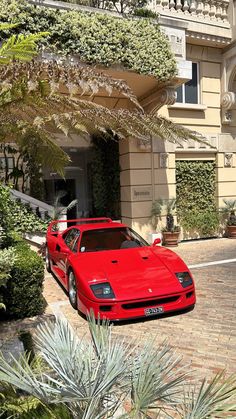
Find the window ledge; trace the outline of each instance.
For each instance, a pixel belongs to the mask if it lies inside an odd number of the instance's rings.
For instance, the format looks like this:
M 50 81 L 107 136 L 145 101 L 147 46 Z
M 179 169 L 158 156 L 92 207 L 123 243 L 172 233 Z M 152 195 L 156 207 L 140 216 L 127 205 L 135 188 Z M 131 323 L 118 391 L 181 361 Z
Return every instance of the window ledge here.
M 207 108 L 207 106 L 202 104 L 198 104 L 180 103 L 176 103 L 173 105 L 169 105 L 168 108 L 171 109 L 181 109 L 188 110 L 205 111 Z

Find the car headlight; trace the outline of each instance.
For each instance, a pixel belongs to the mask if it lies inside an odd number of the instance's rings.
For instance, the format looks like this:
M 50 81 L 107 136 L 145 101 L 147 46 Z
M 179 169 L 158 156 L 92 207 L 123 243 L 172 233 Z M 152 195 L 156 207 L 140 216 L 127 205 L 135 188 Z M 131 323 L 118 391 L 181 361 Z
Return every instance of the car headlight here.
M 115 298 L 115 296 L 111 286 L 108 282 L 104 282 L 104 283 L 95 284 L 90 286 L 91 289 L 95 297 L 99 299 L 106 299 Z
M 180 273 L 175 273 L 176 276 L 179 281 L 183 287 L 184 288 L 185 288 L 193 284 L 193 281 L 189 273 L 190 272 L 178 272 Z

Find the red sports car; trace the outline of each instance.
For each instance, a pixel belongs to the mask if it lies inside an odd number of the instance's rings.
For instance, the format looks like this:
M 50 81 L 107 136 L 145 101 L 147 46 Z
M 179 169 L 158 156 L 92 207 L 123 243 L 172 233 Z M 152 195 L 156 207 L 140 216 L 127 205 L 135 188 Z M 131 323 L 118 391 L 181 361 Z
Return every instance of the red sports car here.
M 85 314 L 92 309 L 96 317 L 118 320 L 149 316 L 167 312 L 171 312 L 193 307 L 196 301 L 194 283 L 191 273 L 186 265 L 177 254 L 166 248 L 157 245 L 157 241 L 150 245 L 130 228 L 124 224 L 114 222 L 108 218 L 98 218 L 94 219 L 78 219 L 69 221 L 70 227 L 60 232 L 60 226 L 64 221 L 54 221 L 50 223 L 47 233 L 46 262 L 47 270 L 55 275 L 68 292 L 71 306 Z

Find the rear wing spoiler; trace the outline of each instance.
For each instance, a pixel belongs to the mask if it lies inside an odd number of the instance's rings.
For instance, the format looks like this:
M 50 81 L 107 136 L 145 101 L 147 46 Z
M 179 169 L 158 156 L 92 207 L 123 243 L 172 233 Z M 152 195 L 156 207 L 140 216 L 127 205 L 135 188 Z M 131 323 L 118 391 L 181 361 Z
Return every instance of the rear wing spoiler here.
M 58 224 L 63 223 L 70 223 L 70 226 L 77 225 L 97 223 L 108 222 L 108 223 L 113 221 L 109 218 L 105 218 L 99 217 L 101 218 L 84 218 L 68 220 L 55 220 L 49 223 L 48 229 L 48 233 L 54 233 L 56 232 L 65 230 L 67 228 L 67 224 L 66 224 L 64 229 L 63 230 L 59 228 L 58 229 Z

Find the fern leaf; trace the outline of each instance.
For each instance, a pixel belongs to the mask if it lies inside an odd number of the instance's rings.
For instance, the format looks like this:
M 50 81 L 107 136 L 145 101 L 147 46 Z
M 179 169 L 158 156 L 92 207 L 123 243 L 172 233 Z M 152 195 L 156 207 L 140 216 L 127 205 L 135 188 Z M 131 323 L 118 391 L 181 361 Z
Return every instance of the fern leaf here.
M 18 35 L 20 36 L 13 35 L 6 41 L 2 45 L 0 49 L 0 64 L 4 64 L 9 63 L 13 59 L 24 61 L 29 61 L 33 59 L 33 57 L 37 55 L 37 42 L 50 34 L 47 32 L 41 32 L 41 33 L 26 35 Z

